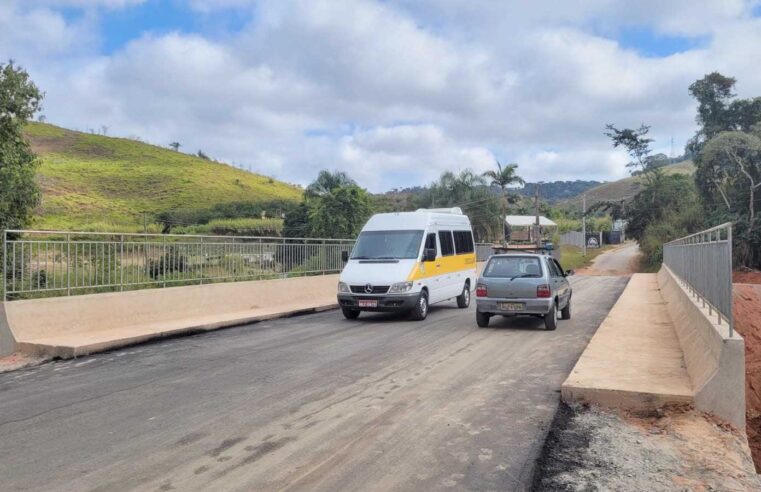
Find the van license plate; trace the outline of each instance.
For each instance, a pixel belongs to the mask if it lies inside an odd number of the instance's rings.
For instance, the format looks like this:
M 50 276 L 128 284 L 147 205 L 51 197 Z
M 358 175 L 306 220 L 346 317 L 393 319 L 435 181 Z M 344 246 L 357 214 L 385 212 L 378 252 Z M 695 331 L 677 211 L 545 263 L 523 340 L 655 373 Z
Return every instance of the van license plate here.
M 358 300 L 358 306 L 361 307 L 369 308 L 373 308 L 377 307 L 378 301 L 376 300 Z
M 499 303 L 499 307 L 501 310 L 512 311 L 521 311 L 525 308 L 523 303 L 517 303 L 501 302 L 503 303 Z

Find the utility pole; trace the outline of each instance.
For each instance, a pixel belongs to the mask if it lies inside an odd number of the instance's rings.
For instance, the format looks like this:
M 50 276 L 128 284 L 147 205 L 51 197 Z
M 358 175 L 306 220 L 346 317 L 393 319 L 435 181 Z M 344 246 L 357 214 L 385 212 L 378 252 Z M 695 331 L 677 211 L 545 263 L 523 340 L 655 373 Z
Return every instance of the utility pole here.
M 587 254 L 586 247 L 586 194 L 583 194 L 583 204 L 582 227 L 582 231 L 583 255 L 585 258 Z
M 535 242 L 537 250 L 537 254 L 542 248 L 542 243 L 540 222 L 539 207 L 539 188 L 540 182 L 535 183 L 534 209 L 535 207 Z

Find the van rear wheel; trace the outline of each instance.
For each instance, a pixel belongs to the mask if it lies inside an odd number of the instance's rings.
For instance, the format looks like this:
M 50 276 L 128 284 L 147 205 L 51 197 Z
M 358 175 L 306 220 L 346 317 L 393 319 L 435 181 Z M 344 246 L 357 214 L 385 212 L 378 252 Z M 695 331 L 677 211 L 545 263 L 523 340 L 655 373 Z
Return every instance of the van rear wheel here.
M 469 307 L 471 295 L 470 296 L 469 284 L 465 283 L 462 293 L 456 298 L 458 308 L 465 308 Z

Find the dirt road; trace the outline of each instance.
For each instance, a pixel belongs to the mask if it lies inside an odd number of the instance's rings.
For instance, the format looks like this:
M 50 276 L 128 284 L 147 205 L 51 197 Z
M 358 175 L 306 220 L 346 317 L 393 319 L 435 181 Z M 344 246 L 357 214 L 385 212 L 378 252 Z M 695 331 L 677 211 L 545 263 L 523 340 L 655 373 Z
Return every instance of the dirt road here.
M 426 322 L 413 322 L 385 315 L 364 315 L 357 321 L 347 321 L 334 311 L 175 339 L 74 360 L 62 361 L 0 375 L 0 474 L 3 490 L 437 490 L 523 490 L 530 485 L 534 463 L 559 403 L 559 388 L 594 332 L 627 283 L 623 277 L 574 277 L 574 319 L 560 322 L 557 332 L 544 331 L 539 319 L 495 320 L 487 330 L 475 326 L 474 309 L 458 310 L 453 303 L 432 309 Z
M 588 267 L 581 269 L 577 272 L 581 275 L 625 276 L 637 272 L 638 261 L 640 253 L 638 243 L 630 242 L 601 254 L 593 260 L 592 264 Z

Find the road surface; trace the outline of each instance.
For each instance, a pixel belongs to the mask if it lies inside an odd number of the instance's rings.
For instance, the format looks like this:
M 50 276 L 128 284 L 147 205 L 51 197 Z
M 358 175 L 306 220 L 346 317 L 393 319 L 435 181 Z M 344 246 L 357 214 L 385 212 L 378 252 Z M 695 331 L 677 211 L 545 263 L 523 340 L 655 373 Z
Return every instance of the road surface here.
M 637 272 L 638 262 L 640 255 L 639 245 L 634 242 L 627 242 L 621 246 L 605 252 L 595 258 L 590 266 L 580 270 L 579 273 L 585 275 L 596 275 L 611 276 L 630 275 Z
M 359 321 L 345 321 L 337 311 L 279 320 L 166 341 L 0 375 L 0 489 L 5 490 L 329 490 L 430 490 L 451 488 L 461 490 L 523 490 L 530 482 L 533 465 L 558 404 L 560 385 L 625 285 L 626 277 L 574 277 L 573 320 L 560 322 L 557 332 L 546 332 L 537 319 L 493 319 L 490 329 L 476 328 L 473 309 L 459 310 L 452 303 L 432 309 L 426 322 L 413 322 L 386 315 L 363 315 Z

